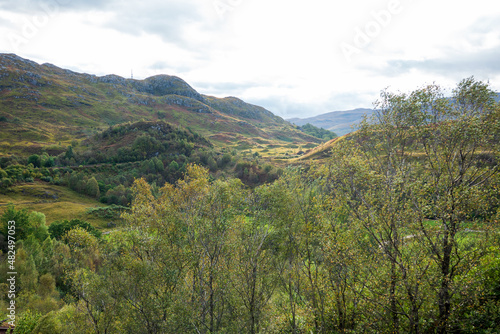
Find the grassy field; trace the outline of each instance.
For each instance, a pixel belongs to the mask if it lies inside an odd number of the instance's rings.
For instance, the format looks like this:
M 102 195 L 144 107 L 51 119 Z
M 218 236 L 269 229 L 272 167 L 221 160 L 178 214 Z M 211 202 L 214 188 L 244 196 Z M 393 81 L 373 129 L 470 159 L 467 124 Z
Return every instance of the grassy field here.
M 45 214 L 47 226 L 57 220 L 78 218 L 87 221 L 97 228 L 105 229 L 108 222 L 112 221 L 116 222 L 116 219 L 109 219 L 97 217 L 86 212 L 90 208 L 100 207 L 105 206 L 96 200 L 86 196 L 81 195 L 65 187 L 53 185 L 43 182 L 38 182 L 21 184 L 11 187 L 8 192 L 0 193 L 0 213 L 1 215 L 9 203 L 15 204 L 16 209 L 26 208 L 30 211 L 41 212 Z

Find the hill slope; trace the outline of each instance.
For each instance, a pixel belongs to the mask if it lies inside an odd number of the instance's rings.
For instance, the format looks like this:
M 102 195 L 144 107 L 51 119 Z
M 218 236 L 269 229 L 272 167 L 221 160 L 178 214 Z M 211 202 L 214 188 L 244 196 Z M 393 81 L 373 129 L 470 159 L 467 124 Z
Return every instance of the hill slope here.
M 142 80 L 127 79 L 114 75 L 98 76 L 73 72 L 50 64 L 39 64 L 12 54 L 0 54 L 0 123 L 2 130 L 0 137 L 0 151 L 4 154 L 23 152 L 31 153 L 43 146 L 79 139 L 83 139 L 112 125 L 127 122 L 164 120 L 172 124 L 188 127 L 213 141 L 217 145 L 229 146 L 234 145 L 254 146 L 256 137 L 261 145 L 284 145 L 293 142 L 298 144 L 319 143 L 318 139 L 305 134 L 286 121 L 263 108 L 246 103 L 234 97 L 220 98 L 202 95 L 183 80 L 175 76 L 159 75 Z

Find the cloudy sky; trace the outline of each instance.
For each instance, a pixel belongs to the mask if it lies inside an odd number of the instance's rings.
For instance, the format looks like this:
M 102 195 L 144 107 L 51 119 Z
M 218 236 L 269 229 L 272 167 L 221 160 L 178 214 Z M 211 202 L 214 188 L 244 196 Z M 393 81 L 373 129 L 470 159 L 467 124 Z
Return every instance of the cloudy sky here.
M 382 89 L 407 92 L 433 82 L 451 90 L 458 81 L 472 75 L 481 80 L 489 80 L 492 88 L 500 92 L 500 6 L 496 0 L 455 1 L 449 0 L 358 0 L 346 1 L 324 0 L 67 0 L 0 0 L 0 53 L 14 53 L 40 63 L 46 62 L 76 71 L 99 75 L 114 74 L 141 79 L 158 74 L 178 75 L 202 94 L 218 96 L 236 96 L 248 102 L 260 105 L 283 117 L 307 117 L 326 112 L 372 106 Z

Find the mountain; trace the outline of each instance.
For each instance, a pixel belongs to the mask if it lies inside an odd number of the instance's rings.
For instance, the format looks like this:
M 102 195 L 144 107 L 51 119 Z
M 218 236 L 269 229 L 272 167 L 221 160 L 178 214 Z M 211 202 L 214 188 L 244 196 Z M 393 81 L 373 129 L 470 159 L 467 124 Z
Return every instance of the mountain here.
M 338 136 L 344 135 L 352 131 L 352 127 L 351 126 L 359 122 L 365 114 L 370 115 L 373 113 L 373 109 L 359 108 L 358 109 L 343 111 L 337 111 L 331 112 L 308 118 L 296 118 L 286 119 L 290 122 L 299 126 L 309 123 L 317 127 L 323 128 L 335 132 Z
M 189 129 L 207 138 L 217 146 L 247 149 L 283 146 L 292 144 L 313 146 L 321 141 L 304 133 L 288 122 L 265 109 L 245 102 L 235 97 L 218 98 L 201 94 L 181 78 L 167 75 L 158 75 L 142 80 L 127 79 L 116 75 L 99 76 L 82 73 L 78 73 L 49 64 L 40 64 L 13 54 L 0 54 L 0 125 L 3 129 L 0 133 L 0 152 L 5 155 L 25 151 L 36 153 L 43 147 L 85 139 L 114 125 L 127 122 L 152 121 L 162 120 L 174 125 Z
M 305 118 L 290 118 L 286 120 L 298 126 L 302 126 L 308 123 L 320 128 L 321 128 L 335 132 L 338 136 L 342 136 L 353 131 L 352 126 L 360 122 L 365 114 L 371 116 L 375 109 L 361 108 L 344 111 L 336 111 L 318 115 L 313 117 Z M 496 102 L 500 102 L 500 93 L 496 93 L 498 94 L 494 97 Z

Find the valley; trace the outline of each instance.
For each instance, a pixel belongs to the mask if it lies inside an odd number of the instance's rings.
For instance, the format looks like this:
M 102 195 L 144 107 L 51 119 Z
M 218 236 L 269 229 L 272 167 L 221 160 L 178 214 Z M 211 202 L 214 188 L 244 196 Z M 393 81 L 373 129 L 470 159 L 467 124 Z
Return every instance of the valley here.
M 12 54 L 0 54 L 0 289 L 0 311 L 5 327 L 15 325 L 15 333 L 57 334 L 120 333 L 295 333 L 492 333 L 500 331 L 500 248 L 500 103 L 488 84 L 470 77 L 459 82 L 449 98 L 438 85 L 429 85 L 407 94 L 384 91 L 371 109 L 336 112 L 289 123 L 267 110 L 234 97 L 218 98 L 201 94 L 180 78 L 163 74 L 142 80 L 77 73 L 48 64 L 39 64 Z M 351 133 L 346 126 L 358 123 Z M 362 112 L 369 115 L 359 124 Z

